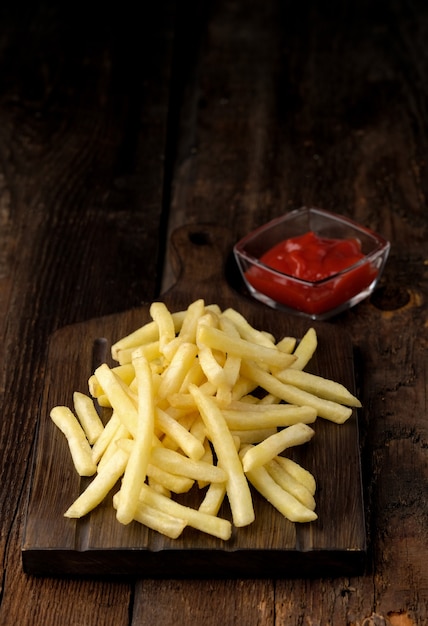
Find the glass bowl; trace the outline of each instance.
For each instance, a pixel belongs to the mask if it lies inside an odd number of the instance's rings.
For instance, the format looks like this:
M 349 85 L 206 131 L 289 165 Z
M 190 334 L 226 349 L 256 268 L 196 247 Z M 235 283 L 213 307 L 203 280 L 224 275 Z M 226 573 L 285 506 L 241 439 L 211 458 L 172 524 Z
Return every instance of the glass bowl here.
M 273 308 L 317 320 L 325 320 L 353 306 L 370 295 L 379 280 L 390 250 L 390 243 L 373 231 L 343 216 L 317 208 L 308 208 L 304 207 L 281 216 L 260 227 L 246 236 L 234 245 L 233 252 L 244 281 L 252 296 Z M 320 280 L 305 280 L 271 267 L 259 260 L 265 253 L 284 240 L 306 234 L 311 231 L 322 238 L 342 239 L 356 239 L 360 244 L 363 257 L 355 263 Z

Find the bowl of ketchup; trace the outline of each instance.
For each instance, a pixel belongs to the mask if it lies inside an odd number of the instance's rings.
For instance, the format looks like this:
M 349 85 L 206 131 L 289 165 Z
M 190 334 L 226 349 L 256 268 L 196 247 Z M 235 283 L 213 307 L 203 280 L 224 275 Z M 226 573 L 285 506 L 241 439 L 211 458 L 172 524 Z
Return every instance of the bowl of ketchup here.
M 281 216 L 260 227 L 243 238 L 234 247 L 234 255 L 245 283 L 252 296 L 272 307 L 317 320 L 325 320 L 353 306 L 370 295 L 379 280 L 389 253 L 390 245 L 382 236 L 346 217 L 321 209 L 304 207 Z

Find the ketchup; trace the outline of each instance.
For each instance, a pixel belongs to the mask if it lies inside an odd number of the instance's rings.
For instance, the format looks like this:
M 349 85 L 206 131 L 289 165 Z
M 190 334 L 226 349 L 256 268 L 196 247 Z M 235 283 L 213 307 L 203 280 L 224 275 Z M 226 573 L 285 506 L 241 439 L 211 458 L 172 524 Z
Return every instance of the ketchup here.
M 302 235 L 282 241 L 261 256 L 260 260 L 266 267 L 254 266 L 246 272 L 247 281 L 258 291 L 286 306 L 306 313 L 318 315 L 335 309 L 368 287 L 376 277 L 377 269 L 367 264 L 358 266 L 341 275 L 341 272 L 353 266 L 364 258 L 359 240 L 353 238 L 345 239 L 325 238 L 310 231 Z M 282 275 L 270 271 L 269 268 L 276 270 Z

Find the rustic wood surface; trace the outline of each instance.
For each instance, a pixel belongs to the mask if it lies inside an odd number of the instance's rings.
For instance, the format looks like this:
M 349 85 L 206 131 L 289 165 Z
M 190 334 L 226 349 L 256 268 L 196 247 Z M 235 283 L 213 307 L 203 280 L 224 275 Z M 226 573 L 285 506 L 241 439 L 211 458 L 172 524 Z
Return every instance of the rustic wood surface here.
M 427 210 L 428 6 L 423 0 L 333 1 L 229 0 L 164 0 L 145 6 L 142 15 L 128 2 L 114 6 L 41 0 L 31 5 L 6 1 L 0 7 L 0 321 L 2 343 L 0 444 L 1 448 L 0 535 L 1 572 L 0 623 L 25 625 L 236 624 L 391 626 L 428 625 L 428 547 L 427 346 Z M 346 214 L 390 238 L 392 249 L 383 279 L 375 295 L 332 322 L 350 333 L 358 356 L 358 384 L 363 405 L 361 445 L 370 565 L 365 576 L 328 579 L 280 579 L 108 582 L 31 577 L 22 572 L 21 545 L 38 409 L 44 385 L 47 337 L 63 325 L 129 309 L 153 298 L 174 282 L 167 247 L 169 233 L 184 223 L 212 222 L 229 227 L 233 240 L 283 211 L 311 204 Z
M 312 426 L 316 434 L 311 443 L 294 450 L 294 457 L 315 476 L 318 486 L 316 497 L 318 520 L 315 524 L 293 524 L 256 492 L 252 494 L 256 520 L 245 528 L 235 529 L 229 541 L 223 541 L 188 527 L 178 539 L 169 539 L 139 524 L 119 525 L 110 498 L 92 513 L 79 520 L 69 520 L 62 515 L 80 493 L 87 479 L 81 480 L 73 466 L 65 438 L 53 424 L 49 416 L 52 407 L 60 405 L 70 406 L 73 389 L 88 394 L 88 379 L 94 370 L 94 351 L 111 364 L 109 345 L 150 320 L 150 304 L 65 327 L 51 335 L 46 363 L 45 388 L 39 411 L 39 426 L 35 450 L 23 541 L 23 566 L 26 573 L 40 575 L 100 576 L 121 579 L 125 576 L 145 578 L 235 578 L 307 577 L 358 575 L 365 571 L 366 545 L 365 517 L 362 499 L 362 481 L 357 412 L 341 426 L 320 418 Z M 196 292 L 208 303 L 214 302 L 224 309 L 231 306 L 240 312 L 255 328 L 266 329 L 279 339 L 285 336 L 302 337 L 308 328 L 307 320 L 282 314 L 234 291 L 225 280 L 226 255 L 233 245 L 228 229 L 217 226 L 189 225 L 173 231 L 172 242 L 181 268 L 176 284 L 161 297 L 171 311 L 182 311 L 192 304 Z M 352 344 L 349 335 L 330 324 L 312 323 L 317 332 L 317 350 L 306 370 L 334 380 L 355 393 Z M 179 500 L 198 509 L 202 491 L 194 489 Z M 222 518 L 231 519 L 229 506 L 224 505 L 219 513 Z

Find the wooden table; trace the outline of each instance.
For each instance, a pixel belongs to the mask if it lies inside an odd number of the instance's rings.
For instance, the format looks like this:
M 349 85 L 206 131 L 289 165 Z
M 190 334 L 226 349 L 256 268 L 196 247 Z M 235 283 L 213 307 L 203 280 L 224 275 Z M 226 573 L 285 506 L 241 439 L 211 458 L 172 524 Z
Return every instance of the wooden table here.
M 183 624 L 421 626 L 428 623 L 428 504 L 427 349 L 428 345 L 427 210 L 428 5 L 421 0 L 327 2 L 275 0 L 180 0 L 164 0 L 144 6 L 141 17 L 131 2 L 110 7 L 42 0 L 31 8 L 5 1 L 0 8 L 0 320 L 2 342 L 0 443 L 1 447 L 0 545 L 1 565 L 0 624 L 25 626 Z M 390 239 L 392 250 L 382 282 L 372 297 L 330 322 L 349 331 L 358 356 L 357 369 L 361 400 L 361 445 L 369 554 L 367 573 L 361 577 L 305 580 L 143 580 L 118 582 L 37 578 L 22 573 L 21 551 L 27 496 L 48 337 L 61 326 L 148 303 L 173 282 L 168 253 L 169 234 L 179 225 L 209 222 L 229 226 L 234 241 L 266 220 L 303 205 L 315 205 L 348 215 Z

